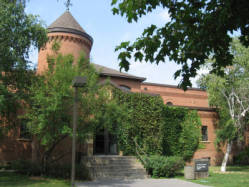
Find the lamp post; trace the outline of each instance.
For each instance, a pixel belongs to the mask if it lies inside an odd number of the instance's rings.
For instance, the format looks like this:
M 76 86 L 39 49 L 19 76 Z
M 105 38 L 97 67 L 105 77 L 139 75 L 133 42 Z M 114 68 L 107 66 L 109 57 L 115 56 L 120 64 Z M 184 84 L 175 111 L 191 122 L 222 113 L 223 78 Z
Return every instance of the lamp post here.
M 86 77 L 80 77 L 78 76 L 73 80 L 72 85 L 75 89 L 74 97 L 73 114 L 73 129 L 72 146 L 72 166 L 71 177 L 71 181 L 72 187 L 76 186 L 75 185 L 75 166 L 76 148 L 76 133 L 78 117 L 78 88 L 80 87 L 84 87 L 84 86 L 86 83 Z

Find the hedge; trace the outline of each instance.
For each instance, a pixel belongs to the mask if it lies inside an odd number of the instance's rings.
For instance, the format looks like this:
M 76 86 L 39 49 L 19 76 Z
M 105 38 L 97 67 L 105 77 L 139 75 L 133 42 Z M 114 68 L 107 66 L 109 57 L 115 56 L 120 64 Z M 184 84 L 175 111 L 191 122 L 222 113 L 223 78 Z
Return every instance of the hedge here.
M 169 157 L 155 155 L 147 157 L 146 156 L 142 158 L 147 161 L 144 164 L 145 167 L 147 171 L 151 176 L 156 177 L 172 177 L 176 175 L 178 171 L 184 167 L 184 162 L 182 157 L 173 156 Z

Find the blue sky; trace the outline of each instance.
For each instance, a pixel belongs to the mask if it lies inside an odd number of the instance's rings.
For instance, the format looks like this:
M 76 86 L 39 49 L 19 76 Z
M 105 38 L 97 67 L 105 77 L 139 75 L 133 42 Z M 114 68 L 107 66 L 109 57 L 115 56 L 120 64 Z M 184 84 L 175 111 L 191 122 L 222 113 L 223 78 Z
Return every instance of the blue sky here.
M 160 8 L 141 19 L 136 23 L 128 24 L 126 19 L 118 15 L 113 16 L 111 9 L 111 0 L 72 0 L 73 5 L 70 7 L 70 11 L 75 18 L 87 33 L 93 37 L 94 41 L 91 53 L 91 62 L 119 70 L 117 57 L 118 53 L 113 51 L 120 42 L 129 40 L 133 41 L 143 33 L 143 29 L 151 24 L 162 25 L 169 20 L 169 16 L 166 10 Z M 174 80 L 173 76 L 174 72 L 180 68 L 174 63 L 169 61 L 166 63 L 162 63 L 159 65 L 136 62 L 132 62 L 128 73 L 139 76 L 145 77 L 147 78 L 146 82 L 149 82 L 178 85 L 180 79 Z M 41 19 L 48 26 L 62 14 L 64 13 L 66 9 L 64 4 L 64 0 L 31 0 L 27 3 L 26 12 L 39 15 Z M 31 60 L 35 63 L 37 63 L 37 52 L 33 52 L 31 55 Z M 195 80 L 193 80 L 193 84 L 195 87 Z

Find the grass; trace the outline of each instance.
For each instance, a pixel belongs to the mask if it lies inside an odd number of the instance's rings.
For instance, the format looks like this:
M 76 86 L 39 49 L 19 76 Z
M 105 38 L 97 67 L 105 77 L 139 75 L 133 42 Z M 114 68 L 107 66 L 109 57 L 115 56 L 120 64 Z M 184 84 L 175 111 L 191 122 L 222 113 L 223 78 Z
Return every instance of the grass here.
M 227 168 L 227 172 L 225 173 L 221 173 L 220 171 L 220 167 L 210 167 L 209 174 L 210 174 L 208 178 L 199 179 L 197 180 L 188 180 L 188 181 L 204 185 L 212 186 L 217 187 L 249 187 L 249 166 L 228 166 Z
M 249 187 L 249 166 L 228 166 L 227 168 L 227 172 L 225 173 L 221 173 L 220 171 L 220 167 L 210 167 L 210 176 L 207 178 L 200 179 L 196 180 L 186 180 L 188 181 L 204 185 L 212 186 L 217 187 Z M 70 185 L 70 181 L 68 180 L 57 179 L 37 177 L 29 177 L 27 176 L 14 173 L 0 172 L 0 187 L 69 187 Z M 177 178 L 185 180 L 183 176 L 178 176 Z
M 47 178 L 37 177 L 29 177 L 27 176 L 14 173 L 0 172 L 0 187 L 66 187 L 70 186 L 70 182 L 66 180 L 56 179 Z

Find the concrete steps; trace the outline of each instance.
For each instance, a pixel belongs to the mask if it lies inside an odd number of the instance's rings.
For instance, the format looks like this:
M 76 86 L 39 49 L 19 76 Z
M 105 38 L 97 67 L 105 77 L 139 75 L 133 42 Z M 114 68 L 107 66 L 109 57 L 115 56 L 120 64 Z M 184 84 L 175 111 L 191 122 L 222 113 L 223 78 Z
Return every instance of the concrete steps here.
M 88 169 L 91 177 L 94 180 L 99 179 L 97 180 L 104 179 L 143 179 L 148 178 L 146 171 L 141 163 L 133 156 L 93 156 L 89 157 L 83 157 L 82 160 Z

